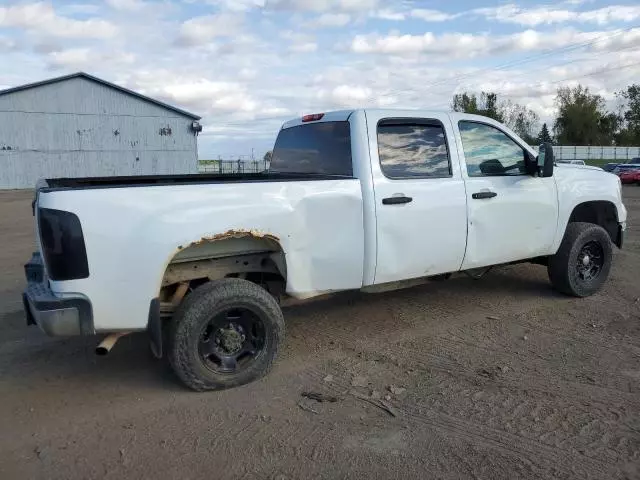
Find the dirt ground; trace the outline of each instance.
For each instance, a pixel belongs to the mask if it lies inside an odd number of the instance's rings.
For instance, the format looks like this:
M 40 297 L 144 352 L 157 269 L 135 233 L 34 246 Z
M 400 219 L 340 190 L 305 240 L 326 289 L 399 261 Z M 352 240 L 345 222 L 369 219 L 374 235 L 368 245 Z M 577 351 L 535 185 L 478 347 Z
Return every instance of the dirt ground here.
M 407 290 L 374 295 L 347 293 L 329 300 L 285 309 L 288 335 L 281 355 L 269 377 L 239 389 L 201 394 L 182 389 L 164 363 L 153 359 L 142 334 L 124 338 L 106 358 L 94 356 L 95 338 L 50 339 L 34 327 L 26 327 L 19 294 L 25 282 L 22 268 L 33 248 L 33 228 L 30 208 L 31 192 L 0 193 L 0 353 L 0 479 L 53 479 L 124 478 L 189 479 L 210 478 L 277 479 L 326 478 L 515 479 L 519 478 L 640 479 L 640 231 L 640 186 L 624 190 L 630 225 L 623 251 L 617 252 L 610 280 L 602 293 L 584 300 L 564 297 L 551 290 L 544 266 L 520 265 L 496 269 L 479 281 L 462 275 Z M 337 403 L 318 403 L 300 396 L 306 390 L 337 396 Z M 396 415 L 354 396 L 352 392 L 365 396 L 381 397 Z

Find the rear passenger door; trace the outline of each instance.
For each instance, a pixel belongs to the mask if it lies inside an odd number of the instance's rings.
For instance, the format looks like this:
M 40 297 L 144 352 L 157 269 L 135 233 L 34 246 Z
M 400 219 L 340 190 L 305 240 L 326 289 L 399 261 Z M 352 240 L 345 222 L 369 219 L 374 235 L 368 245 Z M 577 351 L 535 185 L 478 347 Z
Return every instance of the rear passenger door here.
M 466 203 L 465 186 L 460 172 L 451 124 L 446 114 L 420 118 L 415 117 L 415 112 L 390 118 L 374 112 L 367 112 L 367 121 L 377 224 L 377 260 L 374 283 L 378 284 L 439 274 L 458 270 L 463 260 L 466 242 Z

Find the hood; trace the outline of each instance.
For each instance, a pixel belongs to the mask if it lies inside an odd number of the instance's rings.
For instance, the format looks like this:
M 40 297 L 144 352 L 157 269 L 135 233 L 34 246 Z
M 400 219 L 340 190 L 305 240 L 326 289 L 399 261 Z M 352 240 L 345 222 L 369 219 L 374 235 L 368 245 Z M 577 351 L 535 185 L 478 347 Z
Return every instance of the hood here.
M 554 169 L 559 168 L 585 169 L 590 170 L 604 171 L 603 170 L 603 169 L 599 167 L 587 165 L 570 164 L 564 163 L 556 163 L 555 162 Z
M 557 182 L 569 184 L 573 184 L 576 187 L 580 186 L 593 185 L 609 188 L 617 190 L 620 188 L 620 180 L 618 176 L 612 173 L 604 171 L 602 168 L 585 165 L 559 164 L 554 167 L 554 176 Z

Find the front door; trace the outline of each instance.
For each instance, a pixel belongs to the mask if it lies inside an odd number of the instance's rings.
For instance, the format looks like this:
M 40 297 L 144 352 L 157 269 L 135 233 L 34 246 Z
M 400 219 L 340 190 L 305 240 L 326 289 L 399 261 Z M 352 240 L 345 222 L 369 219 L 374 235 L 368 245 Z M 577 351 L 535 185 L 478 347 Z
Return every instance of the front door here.
M 553 177 L 544 178 L 529 176 L 525 170 L 526 150 L 496 125 L 461 119 L 458 124 L 460 134 L 458 138 L 463 156 L 462 166 L 466 184 L 468 211 L 468 241 L 462 269 L 467 269 L 526 259 L 548 254 L 555 237 L 558 217 L 557 192 Z
M 436 115 L 429 118 L 414 118 L 411 112 L 398 112 L 396 117 L 388 118 L 374 112 L 367 112 L 367 121 L 374 191 L 377 232 L 377 259 L 374 283 L 378 284 L 439 274 L 459 270 L 464 255 L 466 239 L 466 203 L 464 182 L 461 176 L 454 134 L 448 114 Z

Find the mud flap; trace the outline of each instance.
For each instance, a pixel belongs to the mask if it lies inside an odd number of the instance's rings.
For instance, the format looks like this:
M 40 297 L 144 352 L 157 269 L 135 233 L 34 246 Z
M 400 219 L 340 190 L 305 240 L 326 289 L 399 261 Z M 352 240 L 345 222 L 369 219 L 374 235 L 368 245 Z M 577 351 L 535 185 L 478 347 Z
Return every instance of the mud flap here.
M 160 302 L 158 298 L 153 298 L 150 304 L 149 315 L 147 329 L 150 341 L 150 347 L 153 354 L 158 359 L 162 358 L 163 354 L 162 329 L 162 324 L 160 316 Z

